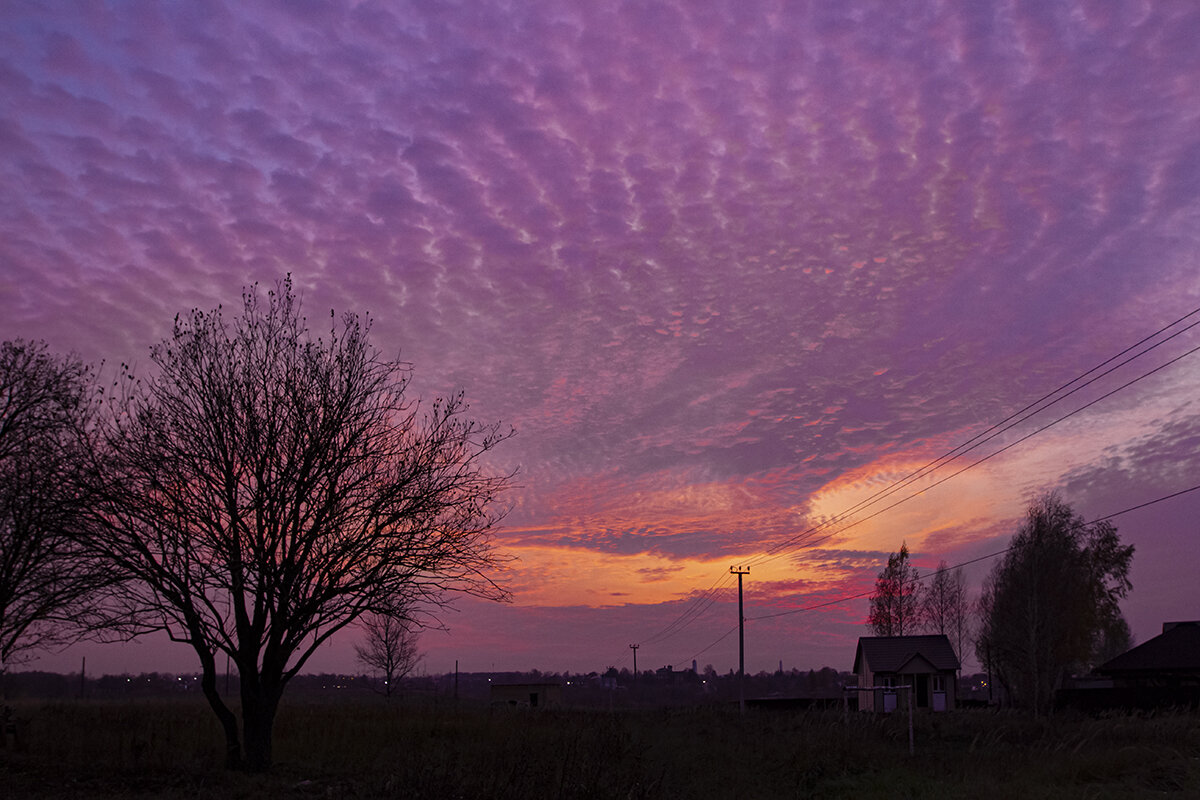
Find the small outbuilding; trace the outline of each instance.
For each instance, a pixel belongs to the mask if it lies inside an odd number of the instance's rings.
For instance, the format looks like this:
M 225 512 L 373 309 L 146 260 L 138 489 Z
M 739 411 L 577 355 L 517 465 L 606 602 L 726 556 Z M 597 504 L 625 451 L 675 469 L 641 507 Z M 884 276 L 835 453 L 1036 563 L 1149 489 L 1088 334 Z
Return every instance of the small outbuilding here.
M 858 681 L 858 706 L 860 710 L 890 712 L 900 707 L 898 701 L 908 690 L 899 687 L 911 686 L 915 707 L 938 711 L 952 710 L 957 704 L 957 672 L 961 664 L 948 638 L 944 634 L 886 637 L 859 637 L 853 669 Z
M 490 690 L 490 700 L 493 705 L 506 705 L 532 708 L 553 707 L 562 706 L 562 686 L 557 683 L 528 683 L 498 684 L 492 683 Z

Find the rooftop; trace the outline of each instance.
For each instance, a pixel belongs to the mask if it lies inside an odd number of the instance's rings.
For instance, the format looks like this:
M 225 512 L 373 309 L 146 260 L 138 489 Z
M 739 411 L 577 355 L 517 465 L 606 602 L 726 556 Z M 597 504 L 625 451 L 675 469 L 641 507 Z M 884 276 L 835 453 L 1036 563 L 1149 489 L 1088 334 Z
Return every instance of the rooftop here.
M 1200 672 L 1200 621 L 1165 622 L 1163 633 L 1119 655 L 1097 668 L 1096 672 L 1103 674 L 1112 674 L 1136 672 Z
M 864 657 L 872 672 L 896 672 L 915 657 L 920 656 L 938 670 L 957 670 L 961 665 L 948 638 L 943 634 L 887 637 L 859 637 L 853 670 L 857 673 L 860 661 Z

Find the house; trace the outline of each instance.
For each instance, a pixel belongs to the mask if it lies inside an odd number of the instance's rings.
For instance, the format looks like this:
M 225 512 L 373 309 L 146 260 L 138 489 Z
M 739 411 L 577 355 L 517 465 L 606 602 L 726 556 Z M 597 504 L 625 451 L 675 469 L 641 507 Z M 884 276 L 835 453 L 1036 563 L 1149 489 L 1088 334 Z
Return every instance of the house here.
M 1200 685 L 1200 621 L 1164 622 L 1162 633 L 1108 661 L 1095 669 L 1096 673 L 1112 678 L 1115 686 L 1164 686 Z
M 908 690 L 899 687 L 911 686 L 915 707 L 942 711 L 953 709 L 957 704 L 957 688 L 956 673 L 961 665 L 948 638 L 944 634 L 930 635 L 885 637 L 859 637 L 853 668 L 859 687 L 859 710 L 889 712 L 906 706 L 908 700 L 900 701 Z
M 519 706 L 533 708 L 562 706 L 562 686 L 557 683 L 515 683 L 513 684 L 491 684 L 490 693 L 490 700 L 493 705 L 502 705 Z
M 1112 693 L 1110 704 L 1147 708 L 1180 705 L 1200 706 L 1200 621 L 1164 622 L 1162 633 L 1100 665 L 1093 671 L 1098 675 L 1111 680 Z

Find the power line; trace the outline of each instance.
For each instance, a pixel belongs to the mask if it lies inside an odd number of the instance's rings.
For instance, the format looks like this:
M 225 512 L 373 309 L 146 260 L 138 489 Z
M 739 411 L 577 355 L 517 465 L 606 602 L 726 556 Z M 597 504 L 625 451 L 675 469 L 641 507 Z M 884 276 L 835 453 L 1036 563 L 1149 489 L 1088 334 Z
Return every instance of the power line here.
M 848 595 L 820 603 L 796 609 L 751 617 L 746 617 L 747 621 L 753 621 L 778 617 L 804 612 L 841 604 L 868 596 L 874 593 L 876 589 L 872 588 L 853 595 Z M 1001 550 L 956 564 L 918 577 L 917 581 L 922 581 L 942 571 L 947 571 L 996 557 L 1008 552 L 1011 546 Z
M 738 630 L 739 626 L 735 625 L 711 643 L 687 658 L 681 661 L 673 662 L 673 665 L 685 665 L 696 658 L 709 650 Z
M 1200 489 L 1200 485 L 1198 485 L 1134 506 L 1130 507 L 1106 516 L 1098 518 L 1087 524 L 1105 521 L 1121 515 L 1153 505 L 1157 503 L 1183 495 L 1196 490 Z
M 1199 325 L 1199 320 L 1142 350 L 1058 397 L 1061 392 L 1187 319 L 1200 313 L 1198 308 L 1163 327 L 1062 385 L 1033 402 L 902 478 L 892 483 L 827 521 L 818 524 L 768 549 L 765 554 L 748 562 L 752 566 L 772 560 L 775 554 L 803 541 L 808 535 L 844 519 L 856 512 L 874 504 L 984 444 L 1131 362 Z M 1172 364 L 1183 356 L 1166 363 Z M 1097 400 L 1083 407 L 1087 408 Z M 1190 355 L 1194 350 L 1183 355 Z
M 891 484 L 839 514 L 771 547 L 762 555 L 748 561 L 746 566 L 754 566 L 777 559 L 801 544 L 812 546 L 871 519 L 971 469 L 1151 375 L 1198 351 L 1200 347 L 1194 348 L 1047 424 L 1027 435 L 941 479 L 930 486 L 907 496 L 865 517 L 815 539 L 812 535 L 845 519 L 858 511 L 877 503 L 975 449 L 1124 366 L 1199 325 L 1199 319 L 1098 374 L 1094 374 L 1200 312 L 1198 307 L 1167 324 L 998 422 L 915 471 Z M 714 604 L 723 585 L 730 578 L 726 573 L 706 590 L 693 598 L 689 605 L 667 626 L 642 642 L 657 643 L 672 637 L 697 620 Z M 1089 377 L 1093 376 L 1069 391 L 1065 390 Z
M 687 608 L 667 626 L 651 636 L 640 641 L 638 645 L 654 644 L 672 637 L 693 622 L 699 619 L 716 601 L 720 591 L 726 583 L 732 582 L 732 576 L 728 574 L 723 574 L 706 590 L 698 595 L 693 596 Z
M 872 588 L 855 594 L 844 596 L 795 609 L 755 616 L 744 617 L 746 622 L 770 619 L 807 612 L 842 604 L 871 595 L 876 590 Z M 1092 525 L 1196 491 L 1200 490 L 1200 483 L 1191 487 L 1093 519 L 1084 525 Z M 919 577 L 918 580 L 926 580 L 940 573 L 988 560 L 1005 554 L 1013 549 L 1011 545 L 1002 549 L 939 569 Z M 685 664 L 703 654 L 738 630 L 739 626 L 735 625 L 711 643 L 682 661 L 673 662 L 674 665 Z
M 873 588 L 859 593 L 796 609 L 751 617 L 745 617 L 747 621 L 763 620 L 805 612 L 840 604 L 865 597 L 875 592 Z M 1200 483 L 1193 486 L 1092 520 L 1083 524 L 1091 525 L 1111 519 L 1200 489 Z M 918 578 L 924 580 L 942 572 L 955 569 L 1004 555 L 1013 549 L 1011 545 L 1003 549 L 936 570 Z
M 731 576 L 726 573 L 721 576 L 706 590 L 699 595 L 694 596 L 683 612 L 665 627 L 658 632 L 642 640 L 640 644 L 654 644 L 665 640 L 673 636 L 689 624 L 699 618 L 715 602 L 720 591 L 726 584 L 732 581 Z
M 1036 435 L 1082 412 L 1117 393 L 1183 359 L 1200 351 L 1199 345 L 1170 360 L 1130 380 L 1110 391 L 1067 413 L 1018 439 L 938 480 L 926 487 L 902 498 L 868 515 L 817 539 L 809 539 L 803 543 L 810 546 L 872 519 L 964 473 L 1026 441 Z M 752 566 L 769 562 L 785 555 L 787 551 L 778 551 L 773 554 L 761 556 L 748 562 Z M 814 533 L 823 526 L 815 526 L 807 530 L 804 535 Z

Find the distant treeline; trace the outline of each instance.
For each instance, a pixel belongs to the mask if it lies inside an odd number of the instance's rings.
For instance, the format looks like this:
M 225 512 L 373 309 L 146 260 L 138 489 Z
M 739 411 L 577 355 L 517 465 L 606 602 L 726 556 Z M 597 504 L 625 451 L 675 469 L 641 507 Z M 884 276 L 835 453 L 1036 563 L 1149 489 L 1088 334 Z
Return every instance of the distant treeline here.
M 665 705 L 730 702 L 740 695 L 737 675 L 731 671 L 720 675 L 710 667 L 702 671 L 659 669 L 634 674 L 627 669 L 588 673 L 521 671 L 427 675 L 406 677 L 396 695 L 399 702 L 418 703 L 457 701 L 475 704 L 489 703 L 492 684 L 553 683 L 561 686 L 564 703 L 578 707 L 602 707 L 610 705 Z M 143 673 L 93 677 L 42 671 L 11 672 L 0 678 L 4 698 L 38 700 L 160 698 L 199 695 L 200 674 Z M 745 677 L 746 698 L 841 698 L 844 687 L 857 683 L 854 674 L 827 667 L 817 670 L 764 671 Z M 309 700 L 349 700 L 374 698 L 379 694 L 376 680 L 364 675 L 325 674 L 300 674 L 293 680 L 290 691 Z M 235 696 L 239 681 L 235 673 L 218 679 L 218 691 Z M 978 692 L 982 676 L 963 677 L 960 698 Z
M 68 699 L 157 698 L 190 694 L 200 695 L 200 674 L 147 673 L 94 676 L 81 676 L 79 672 L 69 674 L 41 671 L 10 672 L 0 678 L 0 686 L 6 699 Z M 345 692 L 359 692 L 365 694 L 371 692 L 369 679 L 363 676 L 313 674 L 297 676 L 292 684 L 302 693 Z M 238 677 L 235 671 L 227 678 L 223 674 L 218 680 L 218 690 L 233 695 L 238 691 Z

